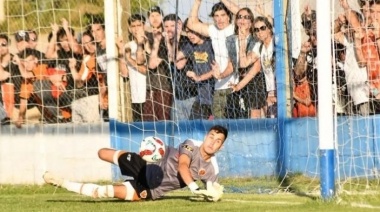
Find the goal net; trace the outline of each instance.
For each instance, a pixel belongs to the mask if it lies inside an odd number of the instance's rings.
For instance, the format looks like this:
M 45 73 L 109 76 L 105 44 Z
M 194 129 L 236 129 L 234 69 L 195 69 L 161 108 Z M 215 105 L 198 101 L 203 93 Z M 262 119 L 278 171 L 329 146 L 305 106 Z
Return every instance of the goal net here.
M 315 1 L 284 0 L 283 13 L 273 13 L 274 0 L 239 0 L 231 1 L 240 8 L 249 8 L 253 13 L 251 34 L 255 36 L 254 41 L 265 40 L 263 33 L 268 30 L 273 46 L 257 45 L 256 49 L 262 68 L 248 84 L 236 92 L 231 92 L 230 83 L 237 84 L 249 73 L 238 67 L 233 68 L 232 75 L 237 75 L 236 80 L 223 85 L 216 75 L 199 81 L 202 72 L 197 62 L 208 64 L 209 72 L 212 68 L 210 58 L 216 61 L 228 61 L 228 54 L 223 55 L 212 39 L 214 34 L 189 27 L 183 27 L 190 13 L 195 1 L 167 0 L 106 1 L 100 0 L 67 1 L 49 0 L 0 0 L 1 95 L 0 113 L 2 124 L 0 131 L 2 138 L 21 138 L 38 135 L 46 138 L 74 136 L 78 143 L 84 134 L 88 140 L 102 134 L 110 137 L 110 147 L 137 151 L 141 140 L 147 136 L 158 136 L 171 146 L 176 146 L 187 138 L 202 140 L 209 127 L 218 124 L 228 127 L 229 135 L 224 148 L 218 156 L 221 176 L 243 182 L 241 178 L 256 178 L 258 183 L 256 188 L 231 187 L 227 189 L 233 192 L 270 193 L 284 191 L 319 193 L 320 187 L 319 136 L 323 133 L 318 128 L 318 112 L 317 97 L 323 95 L 315 93 L 319 80 L 316 76 L 316 57 Z M 369 92 L 371 84 L 361 75 L 347 71 L 344 65 L 348 65 L 348 47 L 333 42 L 333 84 L 334 114 L 335 178 L 338 193 L 374 191 L 378 190 L 379 150 L 378 102 Z M 210 17 L 214 5 L 220 1 L 202 0 L 198 15 L 200 22 L 218 26 L 215 17 Z M 335 20 L 343 11 L 338 1 L 332 7 L 331 16 Z M 278 14 L 282 14 L 283 26 L 269 27 L 265 21 L 279 20 Z M 191 39 L 186 38 L 190 33 L 210 45 L 200 47 Z M 153 47 L 157 34 L 168 37 L 159 44 L 158 52 Z M 185 55 L 186 63 L 182 66 L 173 62 L 179 54 Z M 137 43 L 140 24 L 144 30 L 144 42 Z M 360 85 L 363 90 L 361 99 L 352 93 Z M 351 6 L 362 14 L 356 1 L 348 1 Z M 245 15 L 236 20 L 232 14 L 231 23 L 238 25 Z M 114 180 L 119 179 L 119 174 L 115 166 L 112 171 Z M 305 53 L 305 42 L 315 42 L 309 50 Z M 145 48 L 142 56 L 138 54 L 138 48 Z M 105 15 L 108 6 L 113 13 Z M 303 56 L 304 69 L 299 68 Z M 35 130 L 41 125 L 42 131 Z M 306 12 L 308 17 L 301 16 Z

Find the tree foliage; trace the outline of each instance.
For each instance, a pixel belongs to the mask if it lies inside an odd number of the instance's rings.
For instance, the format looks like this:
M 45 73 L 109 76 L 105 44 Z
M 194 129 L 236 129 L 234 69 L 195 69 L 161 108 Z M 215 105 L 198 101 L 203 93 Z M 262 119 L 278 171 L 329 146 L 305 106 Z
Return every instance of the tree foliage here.
M 12 33 L 21 29 L 37 29 L 42 32 L 46 31 L 50 31 L 50 27 L 51 23 L 61 23 L 61 18 L 66 18 L 73 27 L 83 27 L 87 24 L 86 17 L 90 14 L 104 14 L 104 0 L 68 0 L 64 1 L 60 0 L 19 0 L 15 1 L 11 0 L 4 0 L 4 8 L 0 8 L 5 14 L 6 20 L 2 23 L 0 23 L 0 28 L 1 32 L 5 32 Z M 159 5 L 160 0 L 120 0 L 123 1 L 129 1 L 130 5 L 130 8 L 122 8 L 127 13 L 140 13 L 145 14 L 150 7 L 155 5 Z

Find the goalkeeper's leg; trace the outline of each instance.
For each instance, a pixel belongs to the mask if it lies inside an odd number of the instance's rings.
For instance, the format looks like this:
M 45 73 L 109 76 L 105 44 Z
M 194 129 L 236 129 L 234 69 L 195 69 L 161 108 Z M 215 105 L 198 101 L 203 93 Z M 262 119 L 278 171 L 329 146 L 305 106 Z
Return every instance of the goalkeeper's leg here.
M 127 152 L 123 150 L 118 150 L 107 148 L 103 148 L 98 151 L 98 157 L 103 160 L 107 162 L 112 163 L 116 165 L 120 165 L 118 163 L 118 158 L 123 154 Z
M 74 182 L 57 177 L 47 171 L 43 176 L 46 183 L 61 187 L 76 193 L 94 198 L 115 198 L 132 201 L 140 200 L 133 187 L 129 182 L 125 182 L 119 185 L 100 185 L 89 183 L 82 183 Z

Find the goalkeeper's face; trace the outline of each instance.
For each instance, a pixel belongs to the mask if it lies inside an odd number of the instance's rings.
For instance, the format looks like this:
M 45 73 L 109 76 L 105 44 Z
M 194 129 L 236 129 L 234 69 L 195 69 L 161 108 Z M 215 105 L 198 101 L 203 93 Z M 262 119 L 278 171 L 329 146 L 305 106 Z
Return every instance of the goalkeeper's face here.
M 215 130 L 211 130 L 205 137 L 202 147 L 205 153 L 212 155 L 214 154 L 221 149 L 225 140 L 225 138 L 224 134 L 216 132 Z

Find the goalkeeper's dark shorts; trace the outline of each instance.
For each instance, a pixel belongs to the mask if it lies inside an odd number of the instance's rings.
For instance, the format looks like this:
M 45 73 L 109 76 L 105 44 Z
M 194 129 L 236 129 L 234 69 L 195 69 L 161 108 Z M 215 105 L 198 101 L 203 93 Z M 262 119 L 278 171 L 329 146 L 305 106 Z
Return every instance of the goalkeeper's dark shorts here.
M 126 181 L 130 182 L 133 187 L 138 195 L 141 199 L 151 199 L 151 193 L 147 182 L 146 175 L 146 168 L 147 162 L 141 158 L 138 154 L 132 152 L 128 152 L 123 154 L 118 158 L 119 167 L 122 175 L 127 176 L 132 178 L 127 180 Z

